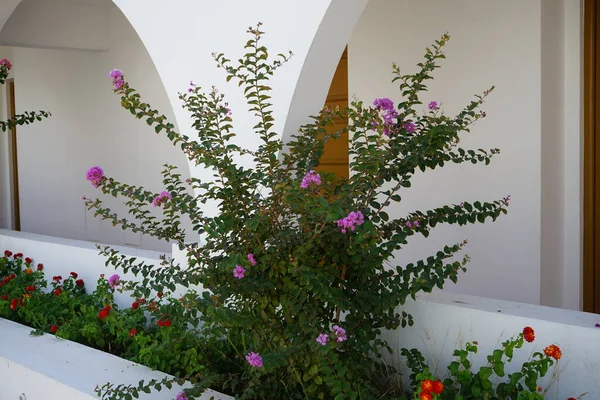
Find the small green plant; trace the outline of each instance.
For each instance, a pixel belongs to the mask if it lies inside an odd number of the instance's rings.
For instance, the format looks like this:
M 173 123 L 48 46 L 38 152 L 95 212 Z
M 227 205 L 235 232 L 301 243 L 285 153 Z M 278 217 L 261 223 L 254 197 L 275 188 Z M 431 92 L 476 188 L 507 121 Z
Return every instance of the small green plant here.
M 420 400 L 477 400 L 481 399 L 498 400 L 543 400 L 549 386 L 543 389 L 539 383 L 540 378 L 545 377 L 552 366 L 562 358 L 562 353 L 559 347 L 553 344 L 548 346 L 541 352 L 533 352 L 529 360 L 525 362 L 515 372 L 507 374 L 504 367 L 512 361 L 515 350 L 521 349 L 525 342 L 533 342 L 535 338 L 535 331 L 530 327 L 525 327 L 522 333 L 502 343 L 502 347 L 493 351 L 487 358 L 487 364 L 475 369 L 469 357 L 478 352 L 478 342 L 467 342 L 464 349 L 456 349 L 453 354 L 456 359 L 449 364 L 447 377 L 437 380 L 432 374 L 421 353 L 416 349 L 402 349 L 402 355 L 407 359 L 407 365 L 411 372 L 410 377 L 414 398 Z

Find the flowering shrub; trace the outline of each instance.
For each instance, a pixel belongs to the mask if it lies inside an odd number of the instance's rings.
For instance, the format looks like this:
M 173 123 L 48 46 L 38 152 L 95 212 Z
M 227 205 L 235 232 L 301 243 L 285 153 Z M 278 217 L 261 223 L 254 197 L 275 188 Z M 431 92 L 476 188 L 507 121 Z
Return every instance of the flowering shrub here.
M 3 131 L 10 130 L 17 126 L 22 125 L 30 124 L 48 117 L 51 115 L 49 112 L 43 111 L 27 111 L 22 114 L 17 114 L 12 118 L 6 121 L 0 121 L 0 129 Z M 8 77 L 9 73 L 12 68 L 12 65 L 10 61 L 6 59 L 0 59 L 0 84 L 4 84 Z
M 505 364 L 511 362 L 514 355 L 514 351 L 521 348 L 525 342 L 532 343 L 535 339 L 534 330 L 530 327 L 525 327 L 522 333 L 502 343 L 502 348 L 494 350 L 487 358 L 488 364 L 479 368 L 478 372 L 473 372 L 473 365 L 468 356 L 478 352 L 477 342 L 467 343 L 464 350 L 455 350 L 453 354 L 456 359 L 448 367 L 449 376 L 443 380 L 435 380 L 421 353 L 416 349 L 409 350 L 403 349 L 402 354 L 406 357 L 411 373 L 410 377 L 413 384 L 414 399 L 423 400 L 472 400 L 483 399 L 512 400 L 530 400 L 543 399 L 549 387 L 544 388 L 540 387 L 538 382 L 540 378 L 546 376 L 551 366 L 563 357 L 560 348 L 553 344 L 546 347 L 543 352 L 533 352 L 529 360 L 522 364 L 521 368 L 514 373 L 506 375 L 505 370 Z
M 200 335 L 199 329 L 189 329 L 187 314 L 195 311 L 189 307 L 190 295 L 177 300 L 168 295 L 149 298 L 133 298 L 131 308 L 121 310 L 114 302 L 114 291 L 126 291 L 128 283 L 115 274 L 108 279 L 102 276 L 97 280 L 97 288 L 91 293 L 87 293 L 85 282 L 73 271 L 67 277 L 53 276 L 48 287 L 41 264 L 34 265 L 32 260 L 6 250 L 0 261 L 0 317 L 8 319 L 33 327 L 35 334 L 50 333 L 131 360 L 176 376 L 202 373 L 215 362 L 221 363 L 228 350 L 222 341 L 209 342 L 211 335 Z
M 208 385 L 226 389 L 241 399 L 260 398 L 389 398 L 372 380 L 379 372 L 381 354 L 390 348 L 380 337 L 381 331 L 412 324 L 412 317 L 398 308 L 410 297 L 442 287 L 448 279 L 455 282 L 469 258 L 458 256 L 467 241 L 447 246 L 429 258 L 406 265 L 386 267 L 414 234 L 428 235 L 433 227 L 442 223 L 463 225 L 494 220 L 507 211 L 508 198 L 487 202 L 463 202 L 393 217 L 387 211 L 402 200 L 401 194 L 416 173 L 453 163 L 488 163 L 498 149 L 472 151 L 459 147 L 459 134 L 486 115 L 479 109 L 490 90 L 475 98 L 456 116 L 447 116 L 433 99 L 422 113 L 421 98 L 443 54 L 442 49 L 449 37 L 445 34 L 426 53 L 417 73 L 404 75 L 394 66 L 394 82 L 398 82 L 401 100 L 376 99 L 372 106 L 356 100 L 345 110 L 325 110 L 285 145 L 275 130 L 268 79 L 289 59 L 284 54 L 272 59 L 261 41 L 260 25 L 251 30 L 245 53 L 236 64 L 221 54 L 213 55 L 219 67 L 242 88 L 256 123 L 253 134 L 259 144 L 255 150 L 235 144 L 232 113 L 223 95 L 215 90 L 205 92 L 194 84 L 180 98 L 193 118 L 199 141 L 177 132 L 164 116 L 144 101 L 119 70 L 110 72 L 114 90 L 120 97 L 122 106 L 180 147 L 191 162 L 214 171 L 215 180 L 193 178 L 183 181 L 174 166 L 165 166 L 163 192 L 157 193 L 119 181 L 94 166 L 86 178 L 104 194 L 123 198 L 135 222 L 117 216 L 98 199 L 84 199 L 86 205 L 100 217 L 122 227 L 178 244 L 187 253 L 187 266 L 166 258 L 160 266 L 147 265 L 107 247 L 101 250 L 110 265 L 141 276 L 141 282 L 130 285 L 137 297 L 148 297 L 152 292 L 202 285 L 203 292 L 189 295 L 194 313 L 189 322 L 215 331 L 236 350 L 234 359 L 223 359 L 232 367 L 226 371 L 211 371 L 210 382 L 193 375 L 184 376 L 195 386 L 184 393 L 189 399 L 197 397 Z M 326 128 L 338 117 L 348 117 L 352 176 L 346 181 L 316 170 L 326 142 L 342 133 L 328 134 Z M 120 398 L 152 387 L 143 382 L 138 385 L 105 385 L 105 397 Z M 186 242 L 181 219 L 189 218 L 204 243 Z M 217 216 L 204 215 L 202 205 L 209 200 L 219 206 Z M 250 157 L 255 163 L 250 169 L 237 163 L 237 159 Z M 165 218 L 158 220 L 150 210 L 158 206 Z

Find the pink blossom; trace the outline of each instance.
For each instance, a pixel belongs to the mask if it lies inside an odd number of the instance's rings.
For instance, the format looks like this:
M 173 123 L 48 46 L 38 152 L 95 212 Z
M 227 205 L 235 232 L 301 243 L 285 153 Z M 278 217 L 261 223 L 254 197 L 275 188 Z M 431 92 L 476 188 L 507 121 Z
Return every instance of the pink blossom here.
M 246 359 L 249 364 L 254 367 L 259 368 L 263 367 L 263 362 L 262 358 L 259 354 L 254 352 L 251 352 L 246 355 Z
M 325 346 L 329 341 L 330 339 L 328 334 L 322 333 L 323 334 L 319 334 L 316 340 L 317 342 L 323 346 Z
M 10 71 L 12 69 L 12 65 L 10 61 L 8 59 L 4 58 L 1 60 L 0 61 L 0 66 L 5 66 L 8 71 Z
M 435 101 L 430 101 L 428 105 L 428 109 L 433 111 L 438 110 L 439 107 L 437 102 Z
M 252 266 L 255 266 L 257 263 L 255 258 L 253 254 L 251 253 L 247 255 L 247 257 Z
M 153 199 L 152 204 L 155 208 L 161 205 L 167 201 L 167 200 L 172 199 L 172 195 L 167 191 L 163 191 Z
M 406 132 L 410 133 L 414 133 L 416 130 L 416 126 L 415 124 L 411 122 L 408 122 L 404 124 L 403 127 L 406 131 Z
M 113 289 L 120 284 L 120 276 L 117 274 L 115 274 L 108 278 L 108 280 L 109 286 Z
M 310 170 L 303 178 L 301 182 L 300 186 L 302 189 L 306 189 L 310 186 L 312 185 L 317 186 L 321 185 L 321 179 L 320 174 L 319 174 L 314 170 Z
M 337 225 L 341 228 L 342 233 L 346 233 L 349 230 L 354 231 L 356 227 L 364 223 L 364 217 L 360 210 L 355 212 L 350 212 L 346 217 L 336 221 Z
M 335 325 L 332 328 L 334 332 L 335 337 L 337 342 L 342 342 L 347 340 L 347 334 L 345 330 L 339 326 Z
M 113 78 L 113 80 L 119 79 L 123 77 L 123 74 L 121 70 L 117 69 L 114 69 L 110 71 L 109 76 L 111 78 Z
M 245 275 L 246 270 L 242 267 L 239 265 L 238 265 L 234 268 L 233 273 L 234 277 L 238 279 L 243 279 Z
M 103 169 L 98 166 L 94 166 L 89 169 L 86 173 L 86 179 L 91 182 L 96 189 L 99 185 L 104 176 Z
M 182 391 L 178 393 L 175 400 L 188 400 L 188 398 L 185 392 Z

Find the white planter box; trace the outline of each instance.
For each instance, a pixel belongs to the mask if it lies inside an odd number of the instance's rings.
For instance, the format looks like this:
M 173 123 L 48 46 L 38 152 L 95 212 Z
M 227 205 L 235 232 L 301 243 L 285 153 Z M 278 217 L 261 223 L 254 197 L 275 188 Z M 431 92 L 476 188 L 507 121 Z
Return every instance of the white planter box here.
M 99 399 L 94 391 L 97 385 L 101 386 L 107 382 L 118 384 L 136 384 L 141 380 L 161 379 L 167 375 L 109 354 L 48 334 L 36 337 L 30 336 L 31 328 L 0 318 L 0 400 L 84 400 Z M 174 386 L 170 391 L 164 388 L 159 392 L 155 390 L 150 394 L 140 394 L 141 400 L 172 400 L 182 388 Z M 201 398 L 207 400 L 214 396 L 214 400 L 233 400 L 233 398 L 210 390 Z

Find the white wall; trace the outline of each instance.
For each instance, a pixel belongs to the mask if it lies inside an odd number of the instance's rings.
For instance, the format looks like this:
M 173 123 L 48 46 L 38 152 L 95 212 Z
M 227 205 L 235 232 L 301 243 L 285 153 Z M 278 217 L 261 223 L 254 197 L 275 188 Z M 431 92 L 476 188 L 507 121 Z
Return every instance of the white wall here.
M 31 47 L 47 47 L 42 49 L 12 47 L 12 60 L 14 67 L 17 112 L 38 109 L 51 110 L 52 117 L 39 123 L 19 129 L 19 168 L 22 231 L 68 238 L 91 240 L 109 244 L 125 245 L 170 252 L 170 243 L 126 232 L 94 217 L 79 200 L 82 195 L 93 197 L 98 193 L 85 179 L 85 172 L 90 166 L 101 165 L 106 174 L 126 183 L 137 184 L 158 192 L 164 190 L 160 173 L 165 163 L 177 165 L 185 178 L 189 173 L 185 156 L 163 136 L 159 136 L 142 121 L 136 119 L 127 111 L 121 108 L 118 96 L 113 93 L 108 73 L 113 68 L 123 69 L 132 85 L 140 91 L 146 101 L 173 120 L 171 107 L 160 79 L 141 41 L 122 13 L 111 3 L 106 3 L 104 9 L 91 5 L 80 4 L 75 8 L 81 21 L 79 36 L 91 38 L 106 35 L 110 50 L 101 52 L 48 49 L 45 38 L 58 39 L 47 36 L 43 25 L 35 36 L 35 16 L 29 21 L 30 12 L 20 12 L 21 8 L 29 11 L 41 5 L 39 1 L 25 0 L 16 10 L 0 36 L 0 40 L 6 36 L 17 42 L 12 28 L 26 26 L 30 35 L 26 37 Z M 70 19 L 70 5 L 78 0 L 61 0 L 47 3 L 54 7 L 53 19 L 64 9 L 64 19 Z M 110 208 L 126 215 L 120 201 L 109 197 L 105 200 Z M 96 22 L 105 18 L 108 25 L 104 27 Z M 54 41 L 52 47 L 69 47 L 70 43 L 59 46 Z M 82 29 L 86 21 L 90 22 L 88 30 Z M 105 16 L 96 15 L 104 10 Z
M 458 203 L 464 200 L 494 200 L 511 193 L 512 199 L 508 214 L 494 223 L 464 227 L 439 226 L 428 240 L 413 239 L 397 259 L 401 264 L 429 255 L 445 244 L 452 244 L 466 238 L 470 241 L 466 251 L 472 258 L 467 273 L 460 276 L 458 285 L 447 285 L 447 291 L 539 304 L 543 286 L 543 304 L 561 306 L 568 305 L 578 309 L 580 291 L 564 292 L 563 279 L 567 271 L 578 271 L 579 264 L 565 266 L 564 207 L 564 183 L 577 177 L 564 177 L 564 86 L 565 76 L 564 27 L 565 11 L 563 1 L 552 1 L 542 10 L 541 1 L 475 1 L 469 0 L 445 1 L 372 0 L 367 7 L 349 43 L 349 93 L 367 101 L 380 97 L 399 99 L 398 89 L 391 82 L 391 62 L 397 62 L 404 73 L 415 71 L 426 47 L 445 32 L 450 32 L 451 39 L 445 51 L 447 55 L 422 99 L 425 104 L 431 100 L 441 101 L 447 114 L 454 115 L 471 100 L 473 94 L 480 93 L 493 84 L 497 87 L 484 106 L 488 117 L 474 125 L 471 133 L 462 135 L 461 144 L 466 148 L 500 148 L 501 153 L 494 158 L 490 166 L 454 165 L 415 176 L 412 188 L 404 191 L 403 203 L 394 214 L 400 216 L 414 209 L 423 210 L 447 203 Z M 546 191 L 542 208 L 542 181 Z M 576 137 L 580 132 L 576 130 L 569 133 Z

